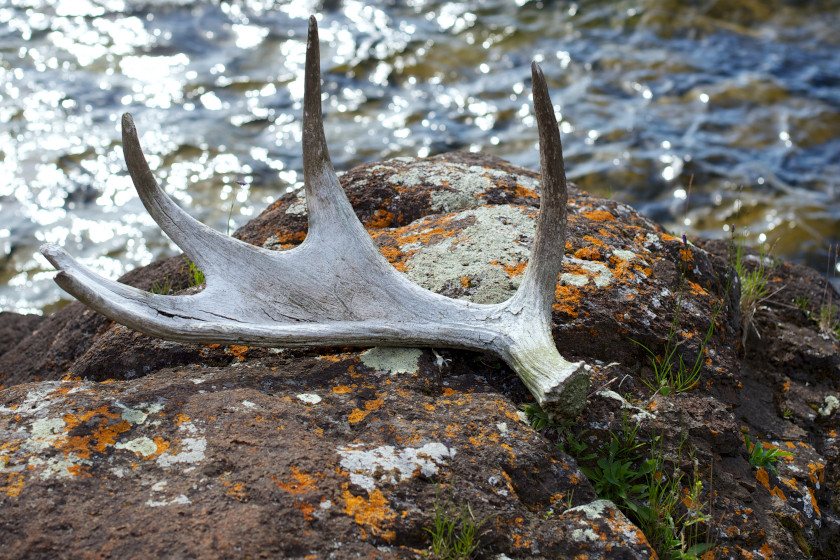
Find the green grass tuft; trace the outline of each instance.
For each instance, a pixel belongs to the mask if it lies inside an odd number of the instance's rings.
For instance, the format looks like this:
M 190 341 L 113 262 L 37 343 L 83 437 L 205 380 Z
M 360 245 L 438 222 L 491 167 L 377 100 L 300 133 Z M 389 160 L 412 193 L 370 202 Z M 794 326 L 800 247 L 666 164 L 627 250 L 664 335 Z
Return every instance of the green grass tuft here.
M 477 520 L 469 503 L 462 502 L 456 505 L 452 496 L 442 499 L 440 495 L 440 486 L 437 486 L 434 505 L 435 513 L 431 528 L 427 527 L 423 529 L 431 536 L 432 540 L 429 552 L 437 560 L 466 560 L 473 557 L 478 548 L 483 525 L 487 519 Z

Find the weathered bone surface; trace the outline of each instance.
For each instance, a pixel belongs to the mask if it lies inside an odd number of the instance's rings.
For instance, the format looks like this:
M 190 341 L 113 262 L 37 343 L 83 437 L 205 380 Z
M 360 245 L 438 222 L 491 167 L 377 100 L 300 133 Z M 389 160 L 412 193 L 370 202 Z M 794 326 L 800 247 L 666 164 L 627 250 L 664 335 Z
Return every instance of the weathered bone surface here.
M 453 347 L 489 352 L 503 358 L 517 373 L 544 409 L 556 416 L 576 416 L 585 404 L 589 379 L 583 362 L 569 363 L 558 353 L 551 332 L 551 308 L 565 247 L 567 192 L 559 133 L 545 80 L 539 66 L 532 62 L 533 94 L 540 142 L 541 206 L 528 267 L 520 287 L 512 298 L 500 304 L 478 304 L 448 298 L 413 284 L 385 260 L 356 216 L 339 183 L 329 157 L 322 121 L 318 33 L 315 18 L 310 19 L 307 49 L 303 125 L 303 161 L 309 224 L 307 237 L 300 246 L 283 252 L 253 246 L 215 231 L 187 215 L 159 188 L 143 155 L 132 118 L 127 113 L 122 119 L 124 151 L 127 167 L 145 207 L 162 229 L 206 275 L 206 289 L 194 295 L 168 296 L 149 293 L 100 277 L 54 244 L 45 244 L 40 250 L 59 271 L 55 279 L 62 288 L 92 308 L 114 320 L 146 334 L 183 342 L 292 346 L 327 346 L 336 345 Z

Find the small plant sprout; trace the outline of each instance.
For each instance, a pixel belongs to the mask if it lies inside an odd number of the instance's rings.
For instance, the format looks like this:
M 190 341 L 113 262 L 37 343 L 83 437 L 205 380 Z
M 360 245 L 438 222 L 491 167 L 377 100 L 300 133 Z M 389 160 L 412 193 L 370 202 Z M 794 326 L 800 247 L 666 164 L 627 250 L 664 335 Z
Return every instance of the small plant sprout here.
M 750 439 L 748 434 L 743 434 L 745 444 L 749 453 L 749 461 L 753 466 L 766 468 L 770 470 L 778 476 L 775 465 L 782 457 L 792 456 L 792 453 L 784 451 L 772 445 L 768 446 L 759 442 L 753 443 Z
M 182 285 L 176 286 L 168 274 L 162 280 L 154 283 L 149 292 L 161 295 L 171 295 L 185 287 Z M 184 264 L 188 272 L 188 283 L 187 287 L 199 286 L 205 282 L 205 278 L 203 273 L 194 262 L 184 256 Z M 182 267 L 181 272 L 185 269 Z
M 742 325 L 742 345 L 745 345 L 748 334 L 754 329 L 754 318 L 762 301 L 769 296 L 768 280 L 768 272 L 765 266 L 765 256 L 763 246 L 759 256 L 758 265 L 754 268 L 748 267 L 744 253 L 744 239 L 735 242 L 734 225 L 732 231 L 734 248 L 733 265 L 740 279 L 741 284 L 740 310 Z
M 164 279 L 154 283 L 153 284 L 150 290 L 151 293 L 162 295 L 168 295 L 174 293 L 172 282 L 168 274 L 164 278 Z
M 469 560 L 477 550 L 482 532 L 481 528 L 487 519 L 477 520 L 470 505 L 465 502 L 456 505 L 451 496 L 443 500 L 440 495 L 440 486 L 437 486 L 434 505 L 435 511 L 432 527 L 423 528 L 432 538 L 430 553 L 437 560 Z M 450 486 L 450 493 L 454 492 Z
M 704 363 L 705 350 L 714 331 L 716 321 L 724 305 L 723 299 L 715 305 L 709 325 L 694 361 L 687 363 L 680 347 L 683 341 L 676 341 L 680 330 L 680 317 L 682 310 L 685 286 L 687 279 L 687 269 L 683 263 L 675 314 L 670 329 L 663 354 L 659 355 L 650 348 L 638 341 L 630 339 L 648 353 L 648 360 L 654 374 L 654 380 L 641 379 L 655 394 L 659 393 L 666 396 L 673 392 L 677 393 L 689 390 L 698 385 Z M 690 251 L 689 245 L 685 235 L 683 235 L 684 251 Z M 726 292 L 730 285 L 727 283 Z
M 547 427 L 559 427 L 537 403 L 525 403 L 520 406 L 526 417 L 531 427 L 536 431 L 540 431 Z
M 818 320 L 819 331 L 824 335 L 838 337 L 840 334 L 840 321 L 836 318 L 840 309 L 835 305 L 830 303 L 821 305 Z
M 189 284 L 190 287 L 202 285 L 205 281 L 205 277 L 204 274 L 193 261 L 190 260 L 185 257 L 185 262 L 187 263 L 188 269 L 190 275 Z
M 793 302 L 795 306 L 806 314 L 806 316 L 810 316 L 809 308 L 810 300 L 807 296 L 798 296 L 793 298 Z

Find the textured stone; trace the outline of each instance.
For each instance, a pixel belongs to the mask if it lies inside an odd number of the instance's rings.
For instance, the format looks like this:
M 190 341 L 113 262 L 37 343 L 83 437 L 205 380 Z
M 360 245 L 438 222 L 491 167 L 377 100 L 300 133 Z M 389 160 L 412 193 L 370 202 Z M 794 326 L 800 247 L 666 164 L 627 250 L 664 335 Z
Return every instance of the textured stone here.
M 555 447 L 556 431 L 535 432 L 522 423 L 518 406 L 531 398 L 514 373 L 499 360 L 469 352 L 443 349 L 332 348 L 296 350 L 170 344 L 137 334 L 74 304 L 40 322 L 36 331 L 0 357 L 0 490 L 0 532 L 15 536 L 0 557 L 171 556 L 214 558 L 251 556 L 420 558 L 426 552 L 436 499 L 468 504 L 485 523 L 478 553 L 481 558 L 651 558 L 648 541 L 613 503 L 598 500 L 576 461 Z M 740 284 L 729 268 L 730 248 L 724 241 L 685 243 L 620 202 L 599 199 L 571 187 L 568 243 L 554 307 L 554 337 L 563 356 L 589 362 L 593 381 L 588 406 L 571 429 L 592 452 L 629 428 L 642 443 L 660 439 L 670 475 L 699 476 L 712 519 L 699 527 L 719 558 L 832 558 L 840 540 L 840 413 L 827 405 L 840 396 L 840 353 L 836 337 L 819 326 L 820 309 L 840 297 L 816 271 L 784 263 L 769 263 L 769 291 L 742 346 L 738 303 Z M 419 283 L 452 297 L 488 302 L 510 296 L 524 270 L 539 201 L 536 174 L 481 154 L 454 153 L 425 160 L 404 158 L 360 166 L 340 177 L 356 211 L 389 261 Z M 307 232 L 301 197 L 290 192 L 235 234 L 248 242 L 280 249 L 300 244 Z M 701 363 L 699 382 L 683 393 L 652 392 L 651 357 L 665 354 L 670 336 L 687 364 Z M 131 273 L 123 281 L 147 288 L 167 277 L 186 287 L 183 260 L 179 256 Z M 742 431 L 760 445 L 792 452 L 770 468 L 750 465 Z

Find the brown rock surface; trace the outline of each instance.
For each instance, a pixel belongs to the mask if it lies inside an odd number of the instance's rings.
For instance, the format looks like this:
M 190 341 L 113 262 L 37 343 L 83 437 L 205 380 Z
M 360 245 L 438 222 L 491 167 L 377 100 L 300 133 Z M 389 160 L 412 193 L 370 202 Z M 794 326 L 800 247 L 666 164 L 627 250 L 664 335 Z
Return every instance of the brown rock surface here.
M 18 344 L 24 338 L 30 335 L 44 319 L 42 316 L 31 314 L 20 314 L 6 311 L 0 313 L 0 356 Z
M 433 354 L 415 350 L 377 351 L 311 355 L 279 354 L 225 368 L 197 365 L 180 369 L 166 368 L 141 379 L 108 383 L 69 381 L 19 385 L 2 392 L 0 430 L 4 440 L 0 495 L 0 534 L 17 536 L 4 544 L 0 558 L 73 558 L 81 556 L 228 558 L 254 556 L 296 558 L 421 557 L 437 498 L 468 503 L 478 519 L 486 520 L 482 548 L 515 557 L 571 557 L 580 552 L 621 554 L 624 558 L 650 558 L 644 537 L 612 504 L 591 503 L 595 494 L 572 460 L 521 421 L 513 404 L 494 386 L 506 382 L 498 372 L 439 380 L 426 376 Z
M 0 442 L 0 533 L 20 536 L 0 553 L 9 557 L 101 556 L 266 557 L 420 557 L 427 548 L 436 504 L 449 497 L 470 507 L 485 523 L 478 558 L 550 558 L 649 558 L 653 554 L 644 536 L 609 502 L 600 501 L 578 467 L 592 468 L 611 440 L 635 426 L 638 442 L 661 441 L 669 475 L 699 476 L 708 520 L 700 525 L 700 540 L 715 545 L 705 558 L 831 558 L 838 543 L 840 468 L 837 399 L 840 357 L 836 336 L 820 330 L 817 319 L 825 294 L 838 295 L 813 270 L 769 262 L 770 295 L 762 302 L 744 348 L 740 347 L 739 284 L 730 267 L 727 243 L 684 243 L 620 202 L 598 199 L 574 188 L 570 192 L 569 236 L 554 309 L 556 342 L 566 359 L 583 359 L 593 367 L 591 403 L 575 424 L 535 432 L 521 421 L 516 409 L 530 396 L 506 364 L 486 356 L 456 350 L 317 349 L 301 351 L 173 344 L 132 332 L 74 304 L 44 320 L 34 334 L 0 357 Z M 498 302 L 513 294 L 526 263 L 538 201 L 536 174 L 480 154 L 455 153 L 424 160 L 402 159 L 359 166 L 340 177 L 351 201 L 388 260 L 417 283 L 448 296 Z M 300 244 L 307 230 L 301 194 L 291 192 L 235 234 L 246 241 L 280 249 Z M 652 354 L 661 357 L 676 344 L 686 364 L 701 363 L 700 378 L 685 391 L 652 391 Z M 183 261 L 176 257 L 128 274 L 124 281 L 143 287 L 183 274 Z M 793 452 L 771 467 L 751 466 L 741 430 L 764 446 Z M 553 445 L 566 429 L 587 448 L 574 459 Z

